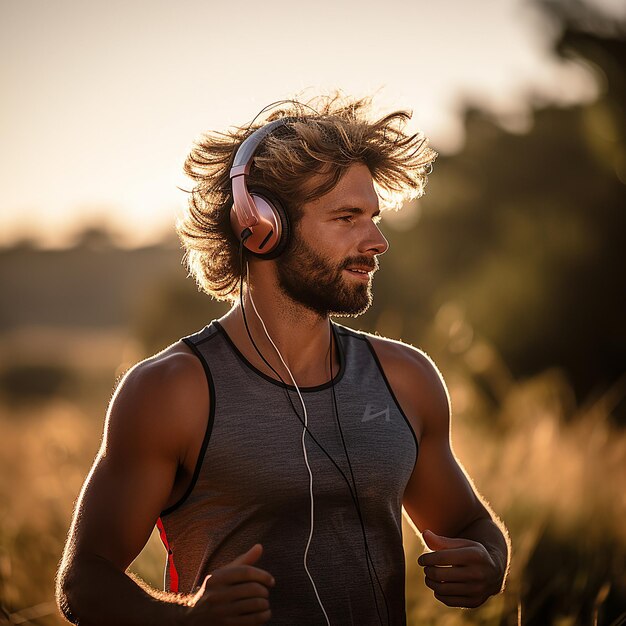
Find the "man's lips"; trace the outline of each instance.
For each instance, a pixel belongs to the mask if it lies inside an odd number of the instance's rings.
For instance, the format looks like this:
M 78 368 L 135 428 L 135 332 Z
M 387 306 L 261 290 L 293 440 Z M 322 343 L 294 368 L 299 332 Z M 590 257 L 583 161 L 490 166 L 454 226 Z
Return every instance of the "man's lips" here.
M 363 282 L 369 282 L 371 279 L 375 271 L 377 271 L 379 266 L 378 259 L 374 257 L 354 257 L 345 259 L 343 270 L 353 277 Z
M 376 269 L 376 267 L 360 266 L 350 266 L 343 269 L 356 278 L 360 279 L 364 281 L 368 281 L 373 273 Z

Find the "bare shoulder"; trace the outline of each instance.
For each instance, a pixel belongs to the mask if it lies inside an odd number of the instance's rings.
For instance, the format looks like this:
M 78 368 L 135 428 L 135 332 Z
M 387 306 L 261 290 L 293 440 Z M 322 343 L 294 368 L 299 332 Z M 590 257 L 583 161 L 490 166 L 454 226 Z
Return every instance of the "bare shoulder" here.
M 143 393 L 156 394 L 162 398 L 163 396 L 182 395 L 186 392 L 193 392 L 195 387 L 205 379 L 203 369 L 199 360 L 182 341 L 178 341 L 162 351 L 136 364 L 125 374 L 115 393 L 116 397 L 121 393 Z
M 372 345 L 378 357 L 382 364 L 395 370 L 397 369 L 399 374 L 410 374 L 411 377 L 417 376 L 421 379 L 433 381 L 436 378 L 442 378 L 434 362 L 425 352 L 409 344 L 377 335 L 366 334 L 368 339 Z
M 423 351 L 407 343 L 369 334 L 367 336 L 380 362 L 382 368 L 397 398 L 415 429 L 421 434 L 430 429 L 449 429 L 449 397 L 443 377 L 433 360 Z
M 195 439 L 198 430 L 205 426 L 210 399 L 206 377 L 202 364 L 183 342 L 179 340 L 161 352 L 138 363 L 124 375 L 113 396 L 108 410 L 104 445 L 112 438 L 118 443 L 125 439 L 131 446 L 160 444 L 177 448 L 178 454 L 183 454 L 187 442 Z

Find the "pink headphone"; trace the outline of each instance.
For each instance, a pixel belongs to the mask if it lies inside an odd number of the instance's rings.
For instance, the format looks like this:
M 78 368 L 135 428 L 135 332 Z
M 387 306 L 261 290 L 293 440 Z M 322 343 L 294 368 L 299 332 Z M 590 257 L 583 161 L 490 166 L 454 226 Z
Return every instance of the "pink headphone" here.
M 233 230 L 244 246 L 256 256 L 267 259 L 276 257 L 284 250 L 289 238 L 290 228 L 287 214 L 280 202 L 265 189 L 248 189 L 246 179 L 250 172 L 254 155 L 263 140 L 276 129 L 294 120 L 292 117 L 283 117 L 260 128 L 245 139 L 237 151 L 230 172 L 230 178 L 232 182 L 233 204 L 230 214 L 230 220 Z

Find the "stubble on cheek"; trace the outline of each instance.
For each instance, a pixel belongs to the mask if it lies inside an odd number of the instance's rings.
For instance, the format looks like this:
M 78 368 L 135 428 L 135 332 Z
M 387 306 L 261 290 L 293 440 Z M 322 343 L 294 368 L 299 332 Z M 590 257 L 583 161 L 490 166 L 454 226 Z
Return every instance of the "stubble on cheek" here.
M 279 284 L 284 293 L 291 299 L 323 316 L 331 314 L 340 315 L 355 315 L 364 312 L 371 303 L 370 283 L 360 283 L 351 280 L 344 273 L 347 260 L 338 265 L 331 265 L 310 249 L 300 248 L 293 251 L 278 267 Z

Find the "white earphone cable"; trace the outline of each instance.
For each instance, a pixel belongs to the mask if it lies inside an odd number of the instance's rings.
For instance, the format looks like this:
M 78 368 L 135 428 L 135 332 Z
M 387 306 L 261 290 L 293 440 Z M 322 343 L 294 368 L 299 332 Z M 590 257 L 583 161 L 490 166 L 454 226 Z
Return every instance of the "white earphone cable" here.
M 247 292 L 254 312 L 261 324 L 264 332 L 267 338 L 273 347 L 284 367 L 287 371 L 298 396 L 303 409 L 304 419 L 304 425 L 302 433 L 301 443 L 305 462 L 309 476 L 310 516 L 310 530 L 306 546 L 303 557 L 303 562 L 304 568 L 311 582 L 318 602 L 325 617 L 327 625 L 331 626 L 329 618 L 320 598 L 318 591 L 312 576 L 308 568 L 307 561 L 308 553 L 313 535 L 314 527 L 314 505 L 313 482 L 313 476 L 308 459 L 305 437 L 308 424 L 308 416 L 306 406 L 299 388 L 290 370 L 277 347 L 268 332 L 264 322 L 257 310 L 251 293 L 249 277 L 249 266 L 246 260 L 246 282 Z

